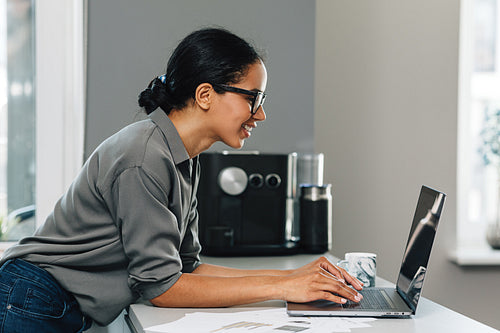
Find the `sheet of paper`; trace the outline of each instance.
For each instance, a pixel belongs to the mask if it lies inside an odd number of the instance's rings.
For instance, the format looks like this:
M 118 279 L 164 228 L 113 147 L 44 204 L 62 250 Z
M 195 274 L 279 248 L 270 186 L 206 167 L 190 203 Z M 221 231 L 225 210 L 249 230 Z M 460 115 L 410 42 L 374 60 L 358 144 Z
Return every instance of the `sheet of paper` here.
M 313 333 L 351 332 L 350 328 L 356 328 L 371 327 L 368 323 L 375 320 L 374 318 L 349 318 L 327 317 L 292 317 L 288 316 L 284 308 L 276 309 L 222 313 L 198 312 L 186 314 L 183 318 L 176 321 L 146 328 L 145 333 L 177 333 L 181 332 L 200 333 L 242 333 L 246 332 L 257 333 L 292 333 L 296 332 Z

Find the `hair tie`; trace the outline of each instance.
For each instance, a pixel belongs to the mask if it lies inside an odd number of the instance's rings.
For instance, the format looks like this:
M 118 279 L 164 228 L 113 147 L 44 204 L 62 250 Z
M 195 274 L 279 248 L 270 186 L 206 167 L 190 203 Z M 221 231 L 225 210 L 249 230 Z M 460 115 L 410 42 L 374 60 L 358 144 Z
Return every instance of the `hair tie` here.
M 166 75 L 164 74 L 160 76 L 158 76 L 158 78 L 164 85 L 166 82 Z

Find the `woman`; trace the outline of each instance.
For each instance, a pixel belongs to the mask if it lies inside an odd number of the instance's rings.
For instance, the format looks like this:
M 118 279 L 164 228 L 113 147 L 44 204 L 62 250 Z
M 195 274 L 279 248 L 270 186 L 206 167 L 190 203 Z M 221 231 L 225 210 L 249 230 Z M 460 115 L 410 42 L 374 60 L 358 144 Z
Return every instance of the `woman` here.
M 340 303 L 350 300 L 359 301 L 362 296 L 348 284 L 361 291 L 361 283 L 323 257 L 297 270 L 239 270 L 201 263 L 199 258 L 200 246 L 197 233 L 196 191 L 199 174 L 198 155 L 219 140 L 234 148 L 241 148 L 259 121 L 266 120 L 263 105 L 267 80 L 266 68 L 261 58 L 247 42 L 227 31 L 220 29 L 203 29 L 192 33 L 181 42 L 170 57 L 165 75 L 155 78 L 139 96 L 139 105 L 150 115 L 147 119 L 128 126 L 106 140 L 92 154 L 75 180 L 35 235 L 24 239 L 5 253 L 0 271 L 0 319 L 5 332 L 79 332 L 89 327 L 91 320 L 103 325 L 110 323 L 127 305 L 142 297 L 158 307 L 218 307 L 275 299 L 304 302 L 323 298 Z

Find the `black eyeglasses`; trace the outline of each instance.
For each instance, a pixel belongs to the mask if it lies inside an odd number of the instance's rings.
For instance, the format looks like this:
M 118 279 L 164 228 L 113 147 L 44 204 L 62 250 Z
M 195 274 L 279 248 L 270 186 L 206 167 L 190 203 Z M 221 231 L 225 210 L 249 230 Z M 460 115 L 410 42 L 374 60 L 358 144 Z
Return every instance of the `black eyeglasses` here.
M 266 96 L 267 95 L 263 92 L 259 91 L 252 91 L 235 87 L 223 84 L 211 84 L 214 86 L 218 87 L 223 90 L 226 91 L 231 92 L 253 96 L 251 112 L 252 115 L 256 114 L 258 110 L 264 103 Z

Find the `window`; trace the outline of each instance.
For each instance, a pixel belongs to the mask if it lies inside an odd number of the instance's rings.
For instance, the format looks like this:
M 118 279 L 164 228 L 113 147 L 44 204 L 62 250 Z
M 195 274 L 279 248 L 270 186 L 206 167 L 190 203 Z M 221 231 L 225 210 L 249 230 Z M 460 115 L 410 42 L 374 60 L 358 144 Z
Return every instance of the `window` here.
M 40 225 L 51 211 L 56 201 L 65 191 L 82 165 L 85 99 L 85 76 L 86 0 L 0 0 L 0 216 L 2 220 L 17 209 L 24 206 L 22 218 L 34 213 L 36 207 L 36 216 L 30 220 L 30 228 L 24 228 L 24 224 L 13 222 L 16 226 L 23 224 L 23 228 L 0 240 L 12 240 L 33 232 L 36 225 Z M 8 58 L 12 42 L 12 51 L 24 46 L 22 56 Z M 23 61 L 20 72 L 11 69 L 15 61 Z M 23 105 L 16 108 L 16 98 L 23 99 Z
M 500 123 L 495 123 L 500 105 L 500 7 L 497 0 L 464 0 L 462 3 L 460 48 L 460 90 L 459 113 L 458 210 L 457 247 L 473 249 L 488 249 L 486 241 L 486 229 L 488 224 L 495 220 L 499 211 L 499 187 L 500 183 L 499 174 L 496 167 L 492 164 L 484 163 L 489 159 L 483 142 L 488 141 L 487 133 L 492 130 L 498 132 Z
M 34 5 L 32 0 L 0 0 L 0 7 L 0 53 L 0 219 L 1 223 L 0 234 L 0 240 L 15 240 L 34 231 L 35 177 L 35 91 L 34 87 L 35 75 L 35 60 Z

